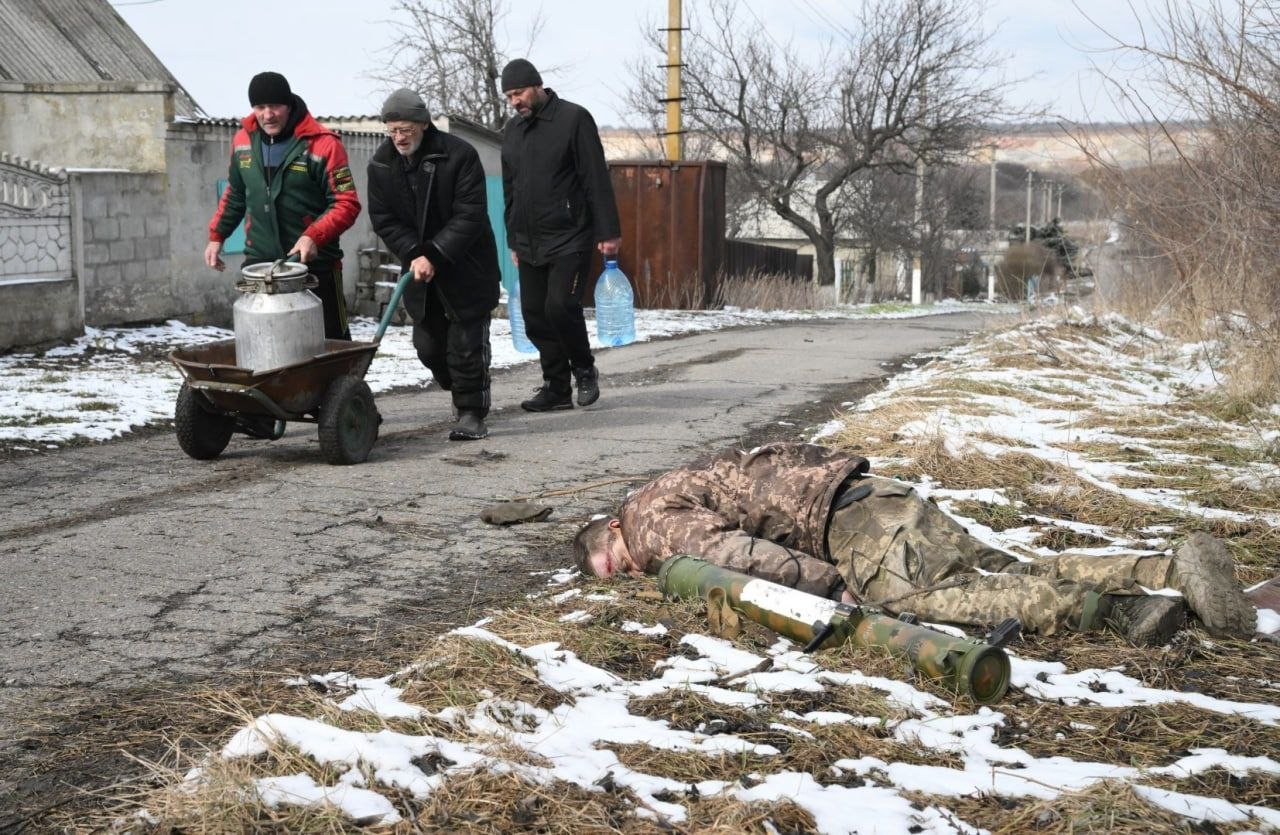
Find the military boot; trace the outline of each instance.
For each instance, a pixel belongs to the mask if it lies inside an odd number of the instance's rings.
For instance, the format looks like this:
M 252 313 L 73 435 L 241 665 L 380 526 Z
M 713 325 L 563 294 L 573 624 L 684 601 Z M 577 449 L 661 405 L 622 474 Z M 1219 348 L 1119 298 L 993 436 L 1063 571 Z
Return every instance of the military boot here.
M 1086 597 L 1080 624 L 1081 631 L 1107 628 L 1119 634 L 1134 646 L 1160 646 L 1166 644 L 1186 622 L 1186 605 L 1180 598 L 1157 595 L 1121 595 L 1090 592 Z
M 448 435 L 451 441 L 474 440 L 482 439 L 488 437 L 488 430 L 479 411 L 470 409 L 459 409 L 457 422 Z
M 1248 637 L 1256 631 L 1257 613 L 1236 580 L 1233 561 L 1223 542 L 1205 533 L 1195 533 L 1176 551 L 1170 575 L 1170 585 L 1182 593 L 1188 606 L 1200 619 L 1209 633 L 1219 637 Z

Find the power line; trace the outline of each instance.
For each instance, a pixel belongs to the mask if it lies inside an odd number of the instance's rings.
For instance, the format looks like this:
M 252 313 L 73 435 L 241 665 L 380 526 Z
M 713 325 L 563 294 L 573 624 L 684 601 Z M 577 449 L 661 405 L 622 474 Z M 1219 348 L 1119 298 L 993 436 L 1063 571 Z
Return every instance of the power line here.
M 842 33 L 853 40 L 853 33 L 842 25 L 838 23 L 821 10 L 812 0 L 801 0 L 804 6 L 808 7 L 818 19 L 817 21 L 820 25 L 824 25 L 830 29 Z

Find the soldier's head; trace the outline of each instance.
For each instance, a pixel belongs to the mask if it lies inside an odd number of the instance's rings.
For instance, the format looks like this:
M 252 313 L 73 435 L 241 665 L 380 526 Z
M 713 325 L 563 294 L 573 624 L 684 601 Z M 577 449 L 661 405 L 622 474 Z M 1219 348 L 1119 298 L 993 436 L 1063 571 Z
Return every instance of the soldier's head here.
M 528 59 L 518 58 L 509 62 L 504 68 L 501 75 L 501 88 L 508 104 L 522 116 L 527 116 L 539 109 L 547 100 L 547 96 L 540 73 Z
M 615 517 L 605 516 L 594 519 L 581 529 L 573 540 L 573 549 L 576 566 L 584 575 L 608 579 L 619 574 L 628 574 L 632 576 L 643 576 L 643 569 L 631 555 L 622 535 L 621 522 Z
M 415 154 L 420 146 L 431 119 L 428 108 L 419 94 L 407 88 L 402 88 L 395 91 L 387 98 L 382 107 L 381 117 L 385 124 L 387 134 L 400 154 L 407 157 Z
M 248 96 L 255 117 L 260 127 L 268 136 L 275 137 L 281 134 L 288 124 L 294 97 L 287 79 L 279 73 L 268 71 L 257 74 L 251 79 L 248 90 Z

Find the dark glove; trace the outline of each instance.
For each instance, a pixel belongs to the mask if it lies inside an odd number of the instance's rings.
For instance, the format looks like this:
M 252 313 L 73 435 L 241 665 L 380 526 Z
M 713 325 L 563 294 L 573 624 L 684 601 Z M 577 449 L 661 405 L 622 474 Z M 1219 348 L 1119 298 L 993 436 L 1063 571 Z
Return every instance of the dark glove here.
M 511 525 L 529 522 L 545 521 L 551 514 L 554 508 L 528 502 L 517 501 L 495 504 L 482 511 L 481 518 L 486 523 L 496 525 Z

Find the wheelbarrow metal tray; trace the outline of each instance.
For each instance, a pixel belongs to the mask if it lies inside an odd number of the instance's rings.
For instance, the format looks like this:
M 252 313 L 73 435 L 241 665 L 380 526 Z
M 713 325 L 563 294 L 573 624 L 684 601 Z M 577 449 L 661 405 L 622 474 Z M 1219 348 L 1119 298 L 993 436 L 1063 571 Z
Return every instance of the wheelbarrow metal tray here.
M 285 420 L 299 420 L 304 413 L 314 412 L 329 385 L 335 378 L 348 375 L 363 379 L 379 343 L 341 340 L 326 340 L 324 353 L 296 363 L 258 372 L 237 366 L 235 362 L 235 339 L 174 350 L 169 357 L 178 368 L 191 388 L 201 391 L 215 407 L 229 413 L 266 415 Z

